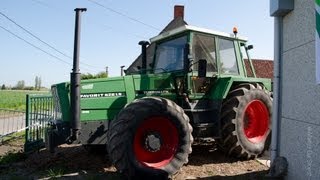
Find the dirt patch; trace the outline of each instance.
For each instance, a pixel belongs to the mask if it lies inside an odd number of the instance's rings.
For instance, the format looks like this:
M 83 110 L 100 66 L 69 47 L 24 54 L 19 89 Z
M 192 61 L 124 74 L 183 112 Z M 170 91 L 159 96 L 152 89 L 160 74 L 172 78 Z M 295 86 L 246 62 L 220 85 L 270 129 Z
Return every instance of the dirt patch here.
M 1 145 L 0 148 L 0 156 L 3 156 L 12 149 L 11 146 L 7 145 Z
M 0 157 L 5 155 L 10 152 L 22 152 L 23 150 L 24 139 L 22 138 L 13 138 L 12 140 L 5 142 L 0 142 Z
M 189 163 L 182 168 L 177 175 L 175 175 L 173 179 L 220 179 L 224 179 L 228 177 L 238 179 L 238 178 L 243 179 L 260 179 L 264 177 L 267 173 L 268 167 L 261 164 L 255 160 L 244 161 L 240 161 L 234 158 L 227 156 L 220 151 L 212 144 L 201 145 L 193 146 L 193 150 L 192 154 L 189 159 Z
M 14 162 L 11 162 L 0 167 L 0 179 L 44 179 L 48 179 L 51 177 L 59 177 L 62 179 L 123 179 L 123 178 L 112 165 L 105 154 L 90 153 L 81 146 L 71 145 L 62 145 L 57 150 L 53 155 L 44 149 L 37 152 L 33 153 Z M 268 168 L 255 160 L 243 161 L 228 157 L 216 149 L 213 144 L 206 144 L 193 146 L 193 152 L 189 159 L 189 163 L 171 178 L 177 180 L 188 179 L 261 179 L 266 175 Z M 15 152 L 19 153 L 22 150 L 16 149 Z M 20 149 L 23 146 L 23 140 L 20 145 Z

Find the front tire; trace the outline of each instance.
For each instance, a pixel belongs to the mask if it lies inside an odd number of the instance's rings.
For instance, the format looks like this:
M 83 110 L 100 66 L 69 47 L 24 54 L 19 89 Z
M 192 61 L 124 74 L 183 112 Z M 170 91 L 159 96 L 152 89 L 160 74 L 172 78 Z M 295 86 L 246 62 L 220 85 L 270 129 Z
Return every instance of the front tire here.
M 271 127 L 272 105 L 272 99 L 269 92 L 260 84 L 240 84 L 231 91 L 229 93 L 225 101 L 222 106 L 222 114 L 221 118 L 222 128 L 222 139 L 218 141 L 222 150 L 229 154 L 240 158 L 247 159 L 254 158 L 263 153 L 263 152 L 267 147 L 269 142 Z
M 150 97 L 135 100 L 120 111 L 117 117 L 111 122 L 108 134 L 108 151 L 111 159 L 118 171 L 130 178 L 145 177 L 166 177 L 175 173 L 188 161 L 188 156 L 191 152 L 191 145 L 193 141 L 192 132 L 192 128 L 189 122 L 188 116 L 184 113 L 183 109 L 171 101 L 163 98 L 157 98 Z

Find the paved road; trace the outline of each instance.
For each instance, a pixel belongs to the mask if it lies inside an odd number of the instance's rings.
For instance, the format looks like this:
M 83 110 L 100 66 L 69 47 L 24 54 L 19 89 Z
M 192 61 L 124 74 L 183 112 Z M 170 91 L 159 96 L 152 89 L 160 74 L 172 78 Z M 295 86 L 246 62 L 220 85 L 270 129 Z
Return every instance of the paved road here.
M 24 128 L 25 126 L 25 116 L 23 115 L 18 115 L 20 116 L 5 117 L 1 117 L 0 120 L 0 135 L 3 135 L 20 130 Z

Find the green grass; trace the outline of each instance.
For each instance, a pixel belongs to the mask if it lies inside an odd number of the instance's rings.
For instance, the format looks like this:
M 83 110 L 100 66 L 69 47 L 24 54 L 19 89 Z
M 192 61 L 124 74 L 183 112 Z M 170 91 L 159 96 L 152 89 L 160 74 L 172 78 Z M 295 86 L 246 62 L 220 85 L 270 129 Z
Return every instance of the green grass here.
M 22 131 L 13 133 L 13 134 L 8 135 L 4 137 L 2 137 L 2 140 L 0 137 L 0 145 L 5 142 L 8 142 L 12 140 L 19 139 L 17 140 L 23 139 L 24 141 L 25 137 L 25 130 Z
M 47 94 L 50 92 L 46 91 L 32 91 L 14 90 L 0 90 L 0 108 L 11 109 L 16 110 L 20 110 L 24 111 L 26 107 L 26 94 Z

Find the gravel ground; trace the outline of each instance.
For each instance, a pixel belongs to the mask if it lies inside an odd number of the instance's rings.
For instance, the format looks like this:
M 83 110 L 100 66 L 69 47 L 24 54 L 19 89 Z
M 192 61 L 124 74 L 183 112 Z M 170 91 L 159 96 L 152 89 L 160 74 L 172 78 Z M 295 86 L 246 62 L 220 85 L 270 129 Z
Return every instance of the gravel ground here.
M 81 146 L 69 145 L 62 145 L 53 155 L 44 149 L 33 153 L 27 156 L 23 155 L 22 150 L 23 140 L 17 140 L 0 146 L 0 157 L 11 152 L 16 159 L 15 162 L 11 163 L 0 164 L 0 179 L 49 179 L 53 177 L 57 177 L 60 179 L 123 179 L 120 174 L 117 173 L 115 168 L 111 164 L 106 155 L 97 153 L 90 153 Z M 211 179 L 265 179 L 265 176 L 268 172 L 268 168 L 255 160 L 241 161 L 226 156 L 215 148 L 214 144 L 206 144 L 193 146 L 193 152 L 189 158 L 189 163 L 182 168 L 177 174 L 171 178 L 175 180 L 192 179 L 198 179 L 202 180 Z

